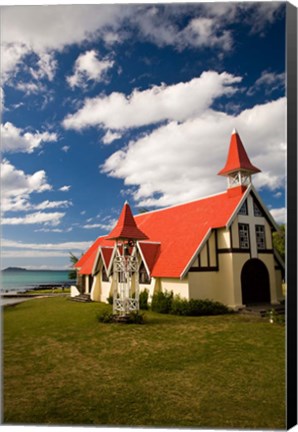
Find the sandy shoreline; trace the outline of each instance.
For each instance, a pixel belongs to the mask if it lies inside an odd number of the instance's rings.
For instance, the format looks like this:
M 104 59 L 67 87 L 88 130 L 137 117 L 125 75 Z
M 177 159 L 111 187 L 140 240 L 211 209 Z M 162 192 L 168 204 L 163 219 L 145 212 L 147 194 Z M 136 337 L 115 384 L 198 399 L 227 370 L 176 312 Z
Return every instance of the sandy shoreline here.
M 23 302 L 26 301 L 38 298 L 42 298 L 55 297 L 59 296 L 68 297 L 70 293 L 54 293 L 40 294 L 36 293 L 36 294 L 14 293 L 4 293 L 6 294 L 1 294 L 0 301 L 0 306 L 12 306 Z

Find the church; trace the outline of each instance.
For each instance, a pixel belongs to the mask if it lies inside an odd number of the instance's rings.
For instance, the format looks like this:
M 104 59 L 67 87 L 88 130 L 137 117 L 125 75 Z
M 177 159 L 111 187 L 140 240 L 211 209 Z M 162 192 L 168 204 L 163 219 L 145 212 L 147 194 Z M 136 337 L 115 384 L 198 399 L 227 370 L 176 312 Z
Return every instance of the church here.
M 125 203 L 116 225 L 110 233 L 97 239 L 75 265 L 77 272 L 77 287 L 71 287 L 71 296 L 77 296 L 80 292 L 90 295 L 91 300 L 105 302 L 113 294 L 115 281 L 113 274 L 113 265 L 119 246 L 116 239 L 125 238 L 132 241 L 129 252 L 138 264 L 138 283 L 140 292 L 147 289 L 149 293 L 149 303 L 153 294 L 159 291 L 167 291 L 186 299 L 207 299 L 220 302 L 237 311 L 251 304 L 265 303 L 278 304 L 283 298 L 282 285 L 284 274 L 284 263 L 273 247 L 272 234 L 279 228 L 251 182 L 252 175 L 261 171 L 251 163 L 238 133 L 235 129 L 232 134 L 226 164 L 218 174 L 227 177 L 228 184 L 227 190 L 221 193 L 189 202 L 136 215 L 132 214 L 129 204 Z

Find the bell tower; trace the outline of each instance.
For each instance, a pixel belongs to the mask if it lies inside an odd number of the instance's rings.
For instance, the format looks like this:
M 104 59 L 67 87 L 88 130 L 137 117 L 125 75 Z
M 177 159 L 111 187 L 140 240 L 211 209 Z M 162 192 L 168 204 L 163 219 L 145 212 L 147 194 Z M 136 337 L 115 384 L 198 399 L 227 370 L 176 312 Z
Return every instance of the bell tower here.
M 242 191 L 246 189 L 251 183 L 251 176 L 256 173 L 261 171 L 251 163 L 238 133 L 236 129 L 234 129 L 231 136 L 230 145 L 226 163 L 223 169 L 218 172 L 218 175 L 226 176 L 228 180 L 228 191 L 233 195 L 238 191 Z

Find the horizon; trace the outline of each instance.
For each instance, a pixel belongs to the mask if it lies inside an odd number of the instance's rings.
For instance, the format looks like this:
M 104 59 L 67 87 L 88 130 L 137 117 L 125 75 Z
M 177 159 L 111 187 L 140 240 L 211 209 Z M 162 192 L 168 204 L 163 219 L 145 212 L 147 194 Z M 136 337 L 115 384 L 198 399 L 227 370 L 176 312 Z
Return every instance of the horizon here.
M 135 217 L 143 208 L 154 211 L 222 193 L 226 190 L 226 179 L 216 175 L 226 162 L 232 130 L 236 128 L 252 163 L 263 171 L 253 177 L 253 184 L 278 225 L 286 222 L 286 113 L 287 103 L 285 93 L 285 2 L 198 2 L 194 3 L 119 4 L 26 6 L 2 7 L 2 87 L 0 93 L 2 104 L 1 136 L 3 157 L 1 175 L 2 197 L 2 222 L 1 271 L 8 267 L 23 267 L 29 270 L 68 271 L 70 267 L 69 252 L 79 257 L 96 239 L 109 233 L 117 221 L 124 203 L 127 199 Z

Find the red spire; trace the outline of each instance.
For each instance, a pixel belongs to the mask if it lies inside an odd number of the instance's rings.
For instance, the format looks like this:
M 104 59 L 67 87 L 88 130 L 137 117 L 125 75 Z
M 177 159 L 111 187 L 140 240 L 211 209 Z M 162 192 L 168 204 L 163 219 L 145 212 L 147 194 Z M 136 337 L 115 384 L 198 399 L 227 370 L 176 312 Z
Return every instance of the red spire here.
M 117 223 L 113 230 L 110 233 L 107 238 L 110 240 L 114 239 L 143 240 L 148 238 L 137 226 L 129 205 L 126 201 L 121 213 Z
M 245 171 L 251 174 L 260 172 L 260 170 L 251 163 L 248 157 L 239 135 L 235 128 L 231 135 L 230 146 L 229 151 L 225 167 L 220 171 L 219 170 L 218 175 L 222 175 L 225 176 L 237 171 Z

